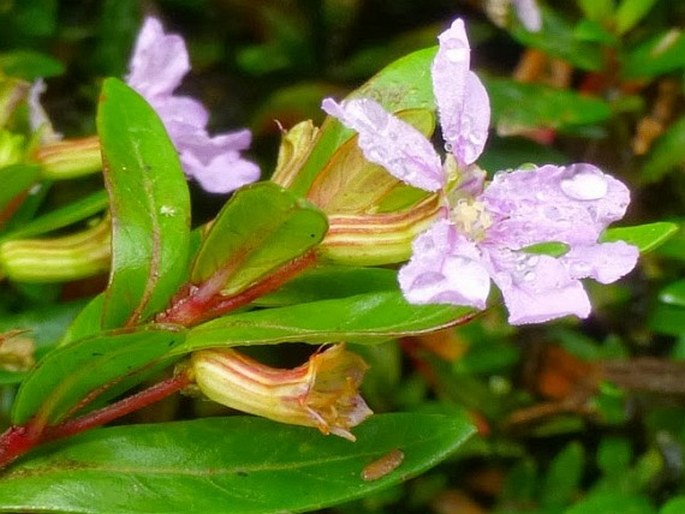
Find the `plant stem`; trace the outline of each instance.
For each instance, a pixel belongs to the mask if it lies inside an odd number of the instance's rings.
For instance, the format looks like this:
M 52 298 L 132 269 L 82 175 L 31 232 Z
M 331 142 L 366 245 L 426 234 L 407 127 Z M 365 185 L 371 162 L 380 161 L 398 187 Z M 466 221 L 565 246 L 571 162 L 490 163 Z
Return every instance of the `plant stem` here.
M 309 251 L 299 257 L 294 259 L 260 281 L 232 296 L 221 295 L 219 289 L 208 294 L 204 284 L 198 287 L 188 289 L 184 295 L 176 299 L 171 307 L 164 312 L 155 317 L 156 322 L 178 324 L 185 326 L 191 326 L 203 321 L 214 318 L 246 305 L 258 298 L 277 289 L 316 262 L 316 255 L 313 251 Z
M 189 385 L 192 381 L 188 371 L 176 375 L 122 400 L 73 420 L 69 420 L 53 426 L 44 426 L 33 419 L 23 426 L 13 426 L 0 436 L 0 470 L 22 455 L 42 443 L 72 436 L 89 429 L 97 427 L 157 402 L 179 391 Z

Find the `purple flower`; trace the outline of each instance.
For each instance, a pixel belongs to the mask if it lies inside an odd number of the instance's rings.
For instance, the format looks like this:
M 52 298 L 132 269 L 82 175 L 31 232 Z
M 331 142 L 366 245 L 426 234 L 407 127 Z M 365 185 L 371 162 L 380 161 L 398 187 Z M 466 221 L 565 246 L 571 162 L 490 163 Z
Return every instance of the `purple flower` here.
M 482 151 L 487 137 L 490 115 L 489 99 L 482 83 L 470 69 L 470 50 L 463 21 L 457 18 L 450 28 L 439 36 L 439 49 L 432 66 L 433 87 L 445 145 L 461 167 L 474 163 Z M 413 186 L 429 191 L 437 191 L 446 185 L 447 177 L 439 156 L 430 142 L 418 130 L 389 113 L 378 103 L 369 99 L 355 99 L 344 101 L 340 104 L 327 97 L 322 104 L 322 109 L 359 133 L 359 145 L 367 160 L 384 167 L 395 177 Z
M 536 0 L 512 0 L 512 3 L 518 17 L 524 27 L 530 32 L 539 32 L 542 28 L 542 15 Z
M 569 314 L 585 317 L 590 313 L 590 302 L 579 279 L 590 277 L 604 283 L 615 281 L 633 268 L 637 261 L 638 249 L 622 242 L 599 244 L 598 237 L 608 224 L 622 217 L 629 202 L 629 192 L 622 183 L 589 164 L 578 164 L 566 167 L 547 165 L 528 171 L 500 172 L 483 191 L 483 175 L 473 163 L 481 153 L 486 139 L 490 112 L 487 94 L 479 80 L 469 69 L 469 47 L 462 20 L 458 19 L 439 37 L 440 47 L 432 66 L 433 86 L 446 149 L 454 156 L 460 174 L 459 189 L 448 191 L 449 162 L 441 165 L 440 158 L 428 140 L 414 128 L 396 118 L 372 100 L 351 100 L 338 104 L 329 99 L 324 100 L 323 109 L 359 133 L 359 145 L 368 160 L 385 167 L 395 177 L 421 189 L 440 192 L 446 204 L 444 215 L 414 241 L 412 259 L 399 272 L 400 285 L 406 298 L 413 303 L 449 303 L 484 308 L 492 279 L 501 290 L 513 324 L 542 322 Z M 531 247 L 552 242 L 566 251 L 560 256 L 553 256 Z
M 155 18 L 147 17 L 139 33 L 130 63 L 130 72 L 127 78 L 128 84 L 141 94 L 157 112 L 178 152 L 186 175 L 197 180 L 206 191 L 217 193 L 229 192 L 258 179 L 260 172 L 258 166 L 242 158 L 239 152 L 248 148 L 251 141 L 251 133 L 246 130 L 212 136 L 205 129 L 210 115 L 201 103 L 191 97 L 172 94 L 180 84 L 183 78 L 190 70 L 189 58 L 184 41 L 179 35 L 165 34 L 161 23 Z
M 623 242 L 597 243 L 598 237 L 607 226 L 623 216 L 629 201 L 629 193 L 624 184 L 589 164 L 576 164 L 565 167 L 546 165 L 536 169 L 497 173 L 483 193 L 472 199 L 461 199 L 452 206 L 447 217 L 438 221 L 414 241 L 412 260 L 400 270 L 399 281 L 406 298 L 413 303 L 449 303 L 485 308 L 491 278 L 500 289 L 509 312 L 509 321 L 513 324 L 538 323 L 571 314 L 584 318 L 590 314 L 589 299 L 579 279 L 592 278 L 602 283 L 611 283 L 632 270 L 637 261 L 638 249 Z M 529 247 L 547 242 L 561 243 L 568 251 L 559 257 L 531 252 Z

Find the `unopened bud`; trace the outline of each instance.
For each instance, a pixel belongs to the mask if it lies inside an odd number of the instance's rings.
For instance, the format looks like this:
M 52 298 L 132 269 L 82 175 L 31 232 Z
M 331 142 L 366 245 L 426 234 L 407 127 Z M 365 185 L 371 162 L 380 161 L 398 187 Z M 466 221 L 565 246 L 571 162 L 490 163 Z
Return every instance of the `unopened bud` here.
M 84 138 L 64 140 L 48 144 L 38 148 L 35 154 L 35 160 L 42 166 L 42 176 L 47 179 L 60 180 L 78 177 L 94 173 L 102 169 L 102 162 L 99 139 L 96 135 Z
M 191 358 L 191 371 L 200 390 L 213 401 L 235 409 L 284 423 L 315 427 L 325 434 L 331 433 L 353 441 L 356 440 L 349 430 L 373 414 L 357 391 L 368 366 L 359 356 L 346 350 L 345 345 L 336 345 L 311 356 L 307 363 L 293 369 L 280 369 L 268 367 L 232 349 L 212 349 L 195 352 Z
M 95 275 L 107 271 L 110 265 L 111 257 L 111 221 L 107 216 L 96 225 L 81 232 L 62 237 L 8 241 L 0 244 L 0 265 L 4 275 L 15 281 L 30 282 L 59 282 L 75 280 Z

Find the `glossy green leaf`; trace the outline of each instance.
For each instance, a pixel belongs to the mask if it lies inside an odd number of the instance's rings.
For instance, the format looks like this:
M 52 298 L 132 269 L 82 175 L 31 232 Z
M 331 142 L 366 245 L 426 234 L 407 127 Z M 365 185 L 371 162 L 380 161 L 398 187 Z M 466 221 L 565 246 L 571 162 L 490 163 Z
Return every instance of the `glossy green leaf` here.
M 39 78 L 45 78 L 60 75 L 64 73 L 65 67 L 61 62 L 47 55 L 31 50 L 24 49 L 0 54 L 0 68 L 5 74 L 9 76 L 22 78 L 29 81 L 33 81 Z
M 15 164 L 0 168 L 0 183 L 2 186 L 0 189 L 0 211 L 5 208 L 8 204 L 20 194 L 26 191 L 36 180 L 40 172 L 40 167 L 36 165 L 26 164 Z
M 59 344 L 60 346 L 98 334 L 101 330 L 102 313 L 104 308 L 105 296 L 103 292 L 93 298 L 78 314 L 65 332 Z
M 527 130 L 539 128 L 550 128 L 558 130 L 573 129 L 579 126 L 597 124 L 609 119 L 612 113 L 608 104 L 602 100 L 581 95 L 575 92 L 538 84 L 521 83 L 510 79 L 486 79 L 485 84 L 491 100 L 494 121 L 500 133 L 517 134 Z
M 374 343 L 403 336 L 420 334 L 455 325 L 466 320 L 474 312 L 471 308 L 442 305 L 409 305 L 398 290 L 372 293 L 345 298 L 307 303 L 284 307 L 240 313 L 220 318 L 198 326 L 191 330 L 185 343 L 175 349 L 172 353 L 185 353 L 203 348 L 273 344 L 284 342 L 324 343 L 346 341 L 361 343 Z
M 198 253 L 191 275 L 191 281 L 196 284 L 221 277 L 221 292 L 226 295 L 238 292 L 312 248 L 321 241 L 328 227 L 326 216 L 312 204 L 273 183 L 263 182 L 244 188 L 237 192 L 225 206 L 213 224 Z
M 110 514 L 138 512 L 179 513 L 270 514 L 311 511 L 358 498 L 408 479 L 435 465 L 463 444 L 474 431 L 470 423 L 460 416 L 421 414 L 386 414 L 374 416 L 353 430 L 358 440 L 354 443 L 332 436 L 322 436 L 310 428 L 282 425 L 264 419 L 240 417 L 203 419 L 185 422 L 117 427 L 92 431 L 52 447 L 10 468 L 0 479 L 0 512 L 54 511 L 74 513 Z M 362 480 L 361 475 L 363 468 L 394 450 L 400 450 L 405 456 L 397 468 L 376 480 Z
M 50 424 L 57 422 L 91 392 L 105 386 L 130 377 L 156 363 L 183 340 L 184 333 L 152 326 L 135 332 L 111 333 L 81 340 L 54 350 L 46 356 L 23 382 L 13 406 L 12 419 L 13 424 L 23 424 L 36 414 Z
M 368 293 L 393 290 L 397 290 L 397 271 L 383 268 L 362 268 L 330 265 L 332 266 L 321 266 L 298 276 L 273 293 L 258 299 L 255 303 L 259 305 L 270 306 L 290 305 L 298 303 L 306 303 L 321 300 L 340 298 Z
M 44 234 L 70 225 L 88 218 L 105 210 L 109 202 L 106 191 L 102 190 L 75 201 L 48 213 L 42 215 L 18 227 L 14 230 L 3 236 L 0 240 L 22 239 Z
M 657 0 L 622 0 L 615 14 L 615 19 L 616 29 L 619 34 L 623 34 L 637 25 L 652 8 Z
M 665 303 L 682 307 L 685 307 L 685 278 L 672 283 L 660 291 L 659 296 L 660 301 Z
M 658 138 L 647 156 L 642 169 L 641 180 L 645 183 L 650 183 L 658 181 L 670 172 L 677 170 L 682 172 L 682 168 L 685 164 L 685 116 L 679 119 L 667 128 L 665 132 Z
M 103 86 L 97 120 L 98 130 L 102 146 L 105 183 L 109 193 L 113 227 L 112 242 L 112 267 L 103 316 L 103 327 L 110 328 L 135 323 L 164 308 L 181 283 L 186 279 L 190 232 L 190 210 L 188 190 L 177 153 L 156 113 L 141 96 L 117 79 L 107 79 Z
M 673 28 L 664 31 L 624 55 L 622 59 L 622 74 L 624 79 L 651 78 L 685 68 L 685 33 L 680 29 Z
M 347 98 L 372 98 L 382 104 L 388 111 L 393 112 L 409 109 L 421 109 L 434 110 L 435 106 L 430 73 L 430 66 L 438 48 L 430 48 L 415 52 L 396 61 L 385 68 L 359 88 L 350 94 Z M 305 196 L 318 172 L 326 165 L 337 148 L 354 135 L 353 131 L 345 128 L 337 121 L 329 117 L 322 126 L 319 137 L 307 160 L 289 189 Z
M 641 253 L 645 253 L 653 250 L 662 244 L 676 233 L 679 229 L 677 224 L 669 222 L 656 222 L 648 224 L 629 227 L 619 227 L 607 229 L 602 235 L 600 239 L 602 242 L 623 241 L 638 247 Z
M 604 63 L 601 46 L 589 43 L 578 39 L 575 34 L 573 26 L 560 14 L 549 8 L 542 8 L 543 20 L 542 30 L 535 32 L 530 32 L 518 24 L 513 28 L 512 36 L 525 46 L 540 49 L 548 55 L 564 60 L 581 69 L 589 71 L 597 71 L 602 69 Z

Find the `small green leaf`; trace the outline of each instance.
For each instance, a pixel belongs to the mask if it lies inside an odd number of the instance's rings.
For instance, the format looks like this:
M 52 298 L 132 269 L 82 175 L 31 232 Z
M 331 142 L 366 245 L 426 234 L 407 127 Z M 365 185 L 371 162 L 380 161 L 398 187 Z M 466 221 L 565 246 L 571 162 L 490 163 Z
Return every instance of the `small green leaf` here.
M 615 7 L 615 0 L 578 0 L 578 4 L 587 19 L 598 22 L 604 21 L 613 15 Z
M 243 417 L 213 418 L 183 422 L 117 427 L 90 431 L 20 462 L 4 473 L 0 485 L 0 512 L 54 511 L 76 513 L 103 513 L 112 514 L 137 512 L 174 513 L 185 512 L 239 514 L 270 514 L 311 511 L 363 497 L 414 476 L 438 463 L 463 444 L 475 430 L 462 416 L 421 414 L 386 414 L 374 416 L 353 430 L 358 440 L 354 443 L 332 436 L 325 437 L 308 428 L 278 424 L 264 419 Z M 363 468 L 395 450 L 402 451 L 404 458 L 397 468 L 376 480 L 362 480 L 361 475 Z
M 340 298 L 379 291 L 397 290 L 397 271 L 383 268 L 361 268 L 345 266 L 332 266 L 321 266 L 298 276 L 273 293 L 256 300 L 256 304 L 266 306 L 274 306 L 291 305 L 299 303 L 306 303 L 321 300 Z
M 500 131 L 509 135 L 536 128 L 551 128 L 559 130 L 574 129 L 579 126 L 597 124 L 609 119 L 612 113 L 608 103 L 602 100 L 581 95 L 575 92 L 553 88 L 546 85 L 521 83 L 510 79 L 486 79 L 485 84 L 492 102 L 493 120 Z
M 597 451 L 597 465 L 605 475 L 616 476 L 624 475 L 628 471 L 633 455 L 630 440 L 623 437 L 613 437 L 607 436 L 602 439 Z
M 281 266 L 301 255 L 321 241 L 328 227 L 325 215 L 310 203 L 297 197 L 274 183 L 262 182 L 242 189 L 234 194 L 215 220 L 198 253 L 191 275 L 191 282 L 198 284 L 221 277 L 221 293 L 227 295 L 239 292 Z
M 680 118 L 666 129 L 666 131 L 658 138 L 647 156 L 642 169 L 641 179 L 643 183 L 650 183 L 659 181 L 668 173 L 685 165 L 685 116 Z
M 78 341 L 50 352 L 23 382 L 13 406 L 12 423 L 19 425 L 26 423 L 32 416 L 37 415 L 51 425 L 57 422 L 91 392 L 122 379 L 128 379 L 159 361 L 175 346 L 183 340 L 184 333 L 152 326 L 135 332 L 106 334 Z
M 664 31 L 624 55 L 622 59 L 622 76 L 626 79 L 651 78 L 681 69 L 685 67 L 685 35 L 681 29 L 672 28 Z
M 656 2 L 658 0 L 622 0 L 616 12 L 615 17 L 616 31 L 620 34 L 624 33 L 636 26 L 645 15 L 649 12 Z
M 546 473 L 543 486 L 541 502 L 543 506 L 551 511 L 557 510 L 562 507 L 570 503 L 578 489 L 583 473 L 585 461 L 585 457 L 583 447 L 577 442 L 571 442 L 560 452 L 555 457 Z
M 660 291 L 659 296 L 660 301 L 664 302 L 664 303 L 682 307 L 685 307 L 685 278 L 672 283 Z
M 79 312 L 64 334 L 59 344 L 61 346 L 98 334 L 101 330 L 102 313 L 104 308 L 105 297 L 104 292 L 96 296 Z
M 474 311 L 470 308 L 441 305 L 409 305 L 398 290 L 372 293 L 345 298 L 307 303 L 284 307 L 240 313 L 223 317 L 195 327 L 189 333 L 186 342 L 174 350 L 174 354 L 186 353 L 205 348 L 273 344 L 289 342 L 325 343 L 343 341 L 362 343 L 376 343 L 393 338 L 430 332 L 462 322 Z
M 29 81 L 33 81 L 39 78 L 44 78 L 56 76 L 63 74 L 65 70 L 64 65 L 59 61 L 47 55 L 31 50 L 24 49 L 0 54 L 0 68 L 6 76 L 18 77 Z
M 521 249 L 521 251 L 532 254 L 543 255 L 548 255 L 554 257 L 560 257 L 566 254 L 570 250 L 570 246 L 562 242 L 551 241 L 553 242 L 547 242 L 530 245 Z
M 638 247 L 641 253 L 645 253 L 653 250 L 662 244 L 676 233 L 679 229 L 677 224 L 669 222 L 657 222 L 648 224 L 629 227 L 622 227 L 610 228 L 605 231 L 600 238 L 601 242 L 623 241 L 627 243 Z
M 110 328 L 136 323 L 163 309 L 186 277 L 190 232 L 190 207 L 188 190 L 177 153 L 156 113 L 142 97 L 118 79 L 107 79 L 104 83 L 97 119 L 98 131 L 102 146 L 105 183 L 109 192 L 113 226 L 112 243 L 112 266 L 103 315 L 103 328 Z

